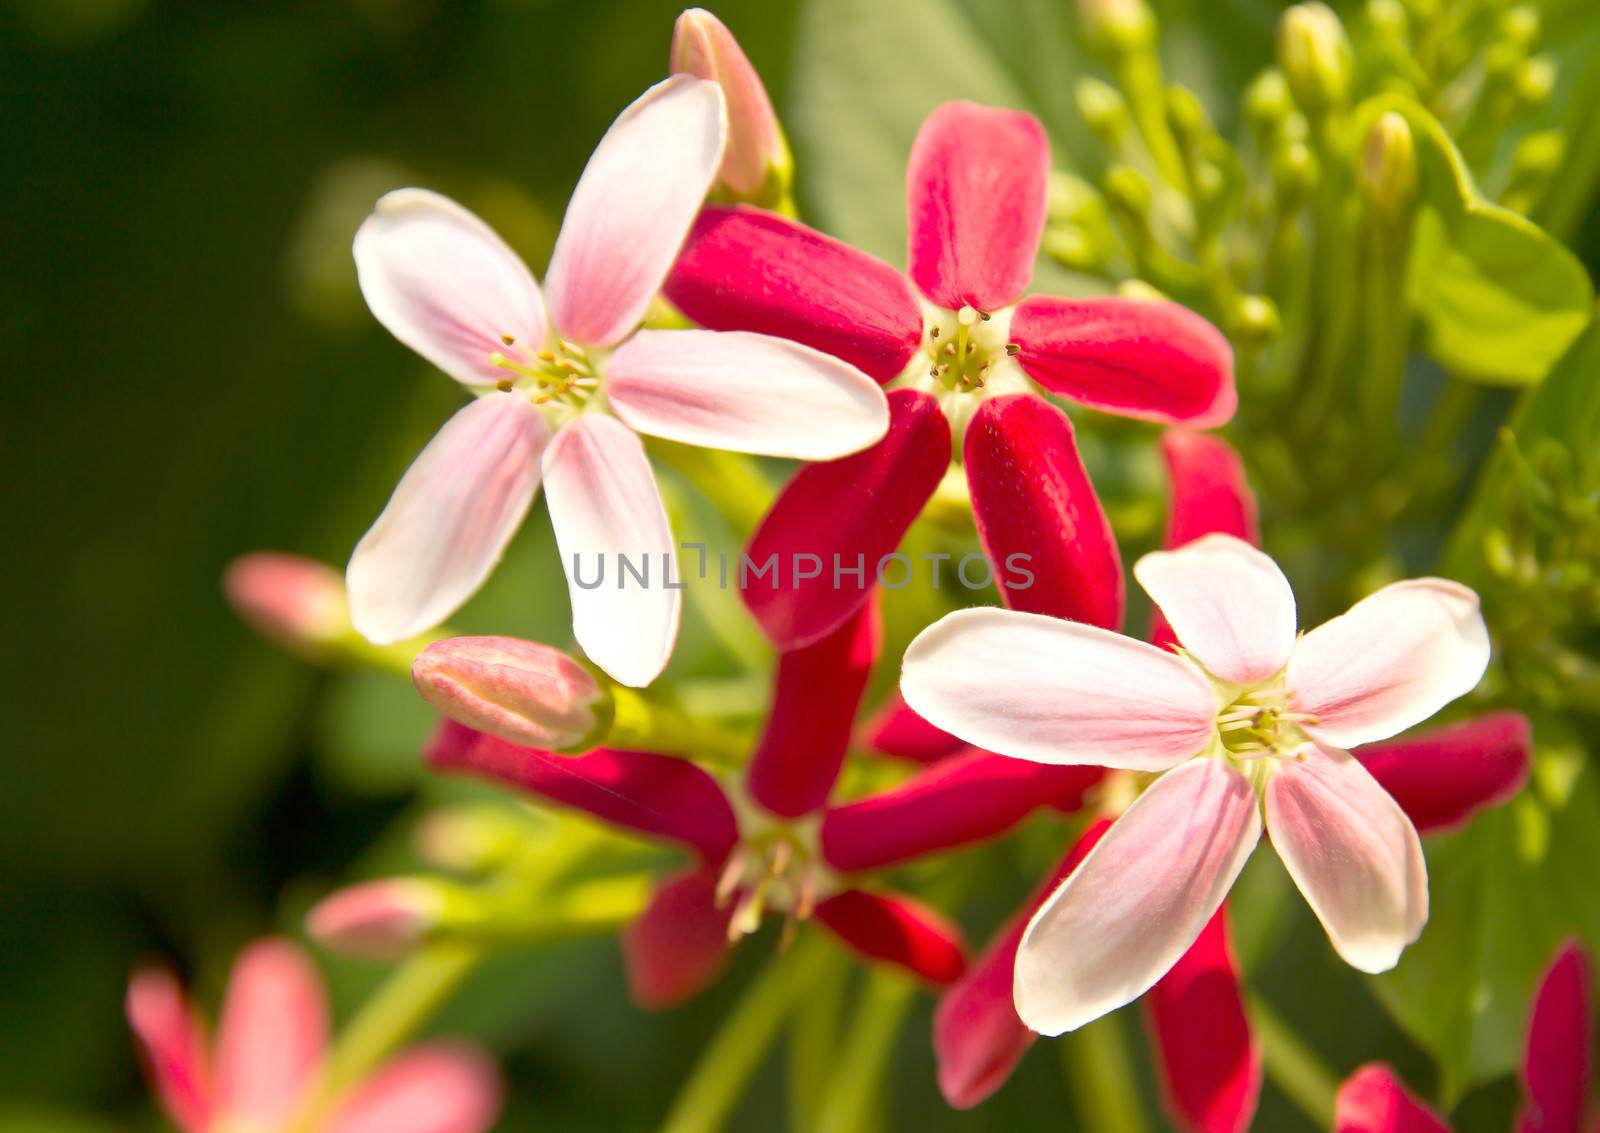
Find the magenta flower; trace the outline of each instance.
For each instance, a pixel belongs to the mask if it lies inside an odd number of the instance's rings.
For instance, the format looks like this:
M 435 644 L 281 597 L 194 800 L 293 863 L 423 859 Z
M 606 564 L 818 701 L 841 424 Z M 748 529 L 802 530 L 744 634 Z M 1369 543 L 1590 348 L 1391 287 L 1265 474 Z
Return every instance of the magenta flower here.
M 908 172 L 909 249 L 907 274 L 796 222 L 752 208 L 708 208 L 701 214 L 665 286 L 668 298 L 703 326 L 780 335 L 841 357 L 891 387 L 891 431 L 880 444 L 845 461 L 802 468 L 753 538 L 752 559 L 809 552 L 850 567 L 865 561 L 866 578 L 849 587 L 832 576 L 746 589 L 746 600 L 771 638 L 785 649 L 814 640 L 836 626 L 862 602 L 876 563 L 892 551 L 950 466 L 951 422 L 966 423 L 961 451 L 979 532 L 1008 605 L 1114 627 L 1121 618 L 1122 583 L 1115 543 L 1082 466 L 1068 418 L 1030 392 L 1037 385 L 1095 409 L 1167 423 L 1209 426 L 1228 420 L 1235 406 L 1231 351 L 1217 329 L 1177 304 L 1121 299 L 1025 298 L 1045 221 L 1049 150 L 1041 124 L 1026 114 L 955 101 L 931 114 L 913 145 Z M 1018 553 L 1032 555 L 1033 584 L 997 568 Z
M 430 745 L 429 762 L 437 768 L 475 773 L 510 783 L 555 804 L 581 809 L 609 823 L 689 850 L 695 862 L 663 883 L 651 904 L 623 935 L 631 992 L 645 1006 L 665 1006 L 694 994 L 719 972 L 732 941 L 755 930 L 768 913 L 795 923 L 813 919 L 868 959 L 899 965 L 934 983 L 949 983 L 965 965 L 959 934 L 942 917 L 908 897 L 863 886 L 860 875 L 997 835 L 1045 804 L 1077 805 L 1100 771 L 1026 764 L 990 753 L 970 751 L 948 758 L 890 791 L 833 806 L 828 801 L 843 762 L 859 702 L 879 643 L 875 609 L 870 603 L 833 635 L 781 657 L 771 718 L 740 783 L 726 783 L 689 761 L 643 752 L 600 749 L 572 758 L 517 745 L 446 721 Z
M 265 938 L 249 946 L 237 959 L 225 999 L 215 1044 L 175 978 L 162 969 L 137 972 L 129 985 L 126 1014 L 141 1046 L 152 1087 L 168 1117 L 182 1133 L 227 1133 L 246 1129 L 254 1133 L 478 1133 L 491 1127 L 500 1107 L 500 1082 L 485 1056 L 462 1044 L 433 1043 L 403 1052 L 341 1097 L 319 1099 L 328 1041 L 327 1007 L 322 982 L 304 952 L 285 941 Z M 325 1112 L 310 1109 L 322 1101 L 330 1106 Z
M 447 198 L 416 188 L 387 194 L 356 235 L 354 250 L 361 288 L 373 313 L 397 338 L 479 396 L 446 424 L 401 480 L 383 513 L 355 549 L 347 573 L 352 621 L 360 633 L 379 644 L 401 640 L 438 624 L 475 592 L 493 568 L 543 485 L 565 568 L 577 640 L 595 662 L 623 684 L 644 685 L 658 675 L 673 650 L 680 610 L 673 539 L 653 474 L 636 432 L 737 451 L 810 459 L 839 457 L 880 440 L 888 424 L 883 393 L 853 367 L 810 347 L 756 334 L 637 330 L 721 163 L 727 129 L 723 95 L 716 84 L 680 75 L 651 88 L 616 120 L 591 157 L 572 199 L 548 269 L 544 296 L 524 263 L 481 220 Z M 648 581 L 625 586 L 619 555 Z

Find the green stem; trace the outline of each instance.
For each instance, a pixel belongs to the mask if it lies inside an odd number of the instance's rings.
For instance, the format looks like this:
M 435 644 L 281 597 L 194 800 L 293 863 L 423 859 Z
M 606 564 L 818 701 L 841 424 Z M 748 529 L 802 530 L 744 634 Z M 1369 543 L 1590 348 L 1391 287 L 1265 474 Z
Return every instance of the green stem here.
M 1306 356 L 1303 363 L 1301 437 L 1320 437 L 1322 421 L 1334 402 L 1341 380 L 1346 377 L 1345 350 L 1358 287 L 1346 209 L 1351 191 L 1347 154 L 1339 142 L 1338 122 L 1326 120 L 1314 121 L 1312 131 L 1320 171 L 1312 213 L 1314 221 L 1312 263 L 1314 267 Z
M 868 976 L 860 1007 L 851 1025 L 847 1044 L 839 1053 L 836 1072 L 830 1081 L 825 1103 L 816 1127 L 826 1133 L 864 1133 L 872 1127 L 886 1074 L 886 1066 L 915 997 L 916 984 L 901 973 L 877 969 Z
M 822 1106 L 828 1094 L 830 1079 L 838 1060 L 846 981 L 850 971 L 841 955 L 835 954 L 798 1006 L 787 1042 L 787 1080 L 791 1129 L 796 1133 L 817 1133 Z
M 830 945 L 815 932 L 806 933 L 785 953 L 775 958 L 746 990 L 739 1003 L 727 1017 L 681 1089 L 662 1127 L 662 1133 L 716 1133 L 730 1114 L 747 1081 L 761 1063 L 799 997 L 805 994 L 830 957 Z
M 1259 1038 L 1266 1074 L 1283 1092 L 1318 1128 L 1331 1128 L 1335 1117 L 1335 1101 L 1338 1085 L 1337 1077 L 1259 997 L 1250 996 L 1246 1002 L 1251 1031 Z
M 720 512 L 739 535 L 745 536 L 754 531 L 770 507 L 775 493 L 755 462 L 746 455 L 698 447 L 651 437 L 647 443 L 651 456 L 680 474 Z
M 1406 223 L 1370 214 L 1367 229 L 1368 270 L 1365 296 L 1368 356 L 1361 379 L 1369 442 L 1382 458 L 1380 468 L 1386 463 L 1398 431 L 1398 403 L 1409 346 L 1409 315 L 1406 305 L 1404 273 L 1407 254 Z
M 1124 1015 L 1113 1014 L 1104 1017 L 1089 1026 L 1065 1035 L 1059 1040 L 1065 1073 L 1084 1128 L 1095 1130 L 1115 1130 L 1119 1133 L 1144 1133 L 1150 1127 L 1139 1101 L 1141 1092 L 1129 1049 Z
M 647 698 L 631 688 L 618 685 L 612 687 L 614 719 L 604 742 L 613 747 L 642 750 L 697 759 L 726 767 L 737 767 L 743 764 L 750 746 L 748 736 L 712 723 L 697 721 L 675 708 Z

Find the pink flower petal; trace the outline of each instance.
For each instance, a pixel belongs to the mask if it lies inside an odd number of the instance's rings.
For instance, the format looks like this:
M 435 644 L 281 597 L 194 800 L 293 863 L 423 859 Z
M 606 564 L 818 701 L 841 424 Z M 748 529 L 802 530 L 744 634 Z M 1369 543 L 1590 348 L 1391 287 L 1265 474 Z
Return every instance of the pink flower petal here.
M 1247 779 L 1220 759 L 1196 759 L 1159 777 L 1127 810 L 1083 862 L 1031 920 L 1018 951 L 1015 986 L 1016 1006 L 1024 1022 L 1039 1033 L 1054 1035 L 1073 1030 L 1139 997 L 1165 975 L 1192 945 L 1220 905 L 1259 838 L 1261 824 L 1254 789 Z
M 1372 974 L 1393 968 L 1405 946 L 1417 939 L 1429 915 L 1426 867 L 1417 833 L 1404 812 L 1361 765 L 1344 752 L 1309 748 L 1300 759 L 1280 762 L 1273 770 L 1265 792 L 1266 826 L 1281 860 L 1323 925 L 1340 957 L 1358 969 Z
M 524 519 L 540 485 L 540 456 L 550 436 L 543 419 L 525 397 L 513 393 L 492 393 L 471 402 L 448 421 L 408 469 L 378 519 L 356 547 L 346 571 L 350 616 L 357 631 L 374 643 L 390 644 L 430 629 L 457 610 L 485 581 Z
M 989 311 L 1009 306 L 1021 296 L 1031 278 L 1045 222 L 1050 153 L 1043 126 L 1030 114 L 956 101 L 942 104 L 923 124 L 913 146 L 908 167 L 909 275 L 930 301 L 952 311 L 966 305 Z
M 968 746 L 959 739 L 930 724 L 905 703 L 898 691 L 894 690 L 864 728 L 862 743 L 878 753 L 922 763 L 930 763 L 963 750 Z
M 745 551 L 750 573 L 741 582 L 742 597 L 770 639 L 783 651 L 813 643 L 837 628 L 861 606 L 875 581 L 878 564 L 893 552 L 938 485 L 950 461 L 950 430 L 935 398 L 906 388 L 888 394 L 891 426 L 884 440 L 864 451 L 836 461 L 807 465 L 786 485 Z
M 138 1040 L 147 1076 L 164 1112 L 183 1133 L 204 1133 L 212 1121 L 212 1080 L 207 1032 L 172 973 L 158 968 L 137 972 L 130 982 L 125 1001 L 126 1017 Z
M 1216 534 L 1201 537 L 1176 550 L 1152 552 L 1140 558 L 1133 568 L 1136 578 L 1163 613 L 1184 647 L 1216 677 L 1238 684 L 1254 684 L 1278 673 L 1287 661 L 1296 641 L 1296 605 L 1289 583 L 1273 559 L 1232 535 Z
M 678 574 L 673 537 L 653 472 L 637 435 L 613 418 L 588 413 L 564 427 L 546 450 L 543 463 L 548 508 L 567 577 L 575 637 L 591 660 L 620 683 L 641 688 L 657 678 L 671 656 L 678 629 L 683 581 Z
M 982 403 L 969 424 L 964 443 L 964 459 L 977 529 L 994 571 L 1002 599 L 1009 608 L 1073 619 L 1113 630 L 1120 626 L 1125 596 L 1121 562 L 1114 535 L 1077 450 L 1072 425 L 1064 413 L 1031 394 L 1001 396 Z
M 1576 940 L 1564 946 L 1542 978 L 1532 1008 L 1522 1074 L 1525 1102 L 1518 1116 L 1517 1133 L 1581 1133 L 1589 1097 L 1592 1039 L 1594 1021 L 1589 958 Z
M 628 926 L 620 938 L 630 995 L 643 1008 L 658 1010 L 672 1007 L 695 996 L 719 975 L 731 953 L 727 932 L 733 904 L 717 905 L 715 873 L 700 867 L 675 874 L 660 885 L 646 910 Z
M 1212 427 L 1230 420 L 1237 405 L 1231 348 L 1219 331 L 1203 318 L 1175 303 L 1118 298 L 1066 299 L 1031 297 L 1018 305 L 1011 327 L 1011 340 L 1021 348 L 1016 360 L 1029 375 L 1051 391 L 1108 413 L 1171 424 Z
M 573 758 L 518 746 L 450 721 L 443 721 L 430 740 L 425 756 L 429 765 L 438 770 L 462 772 L 497 780 L 560 805 L 581 810 L 616 826 L 690 847 L 710 863 L 720 863 L 738 839 L 737 821 L 721 787 L 712 776 L 689 761 L 651 753 L 601 749 Z
M 882 628 L 876 601 L 869 599 L 847 622 L 816 643 L 780 655 L 772 708 L 760 741 L 748 765 L 746 785 L 752 799 L 774 814 L 793 819 L 822 807 L 831 791 L 847 754 L 858 706 L 881 646 Z
M 1402 809 L 1420 833 L 1447 831 L 1463 825 L 1479 811 L 1506 802 L 1521 789 L 1527 778 L 1532 756 L 1532 736 L 1528 720 L 1518 712 L 1502 711 L 1412 737 L 1365 746 L 1352 753 Z
M 724 98 L 717 84 L 678 74 L 651 87 L 616 119 L 592 154 L 569 203 L 546 276 L 550 313 L 561 335 L 587 345 L 605 347 L 621 341 L 638 324 L 659 289 L 721 164 L 728 127 Z
M 1357 603 L 1348 611 L 1304 635 L 1290 657 L 1286 677 L 1298 710 L 1315 716 L 1316 723 L 1305 730 L 1323 744 L 1346 749 L 1365 743 L 1385 739 L 1426 719 L 1476 686 L 1487 666 L 1491 646 L 1474 591 L 1444 579 L 1425 578 L 1391 584 Z
M 1262 1055 L 1245 1016 L 1238 971 L 1229 945 L 1225 905 L 1219 908 L 1191 947 L 1144 999 L 1164 1084 L 1167 1104 L 1176 1124 L 1187 1133 L 1242 1133 L 1250 1127 L 1257 1108 L 1263 1073 Z
M 1162 449 L 1170 484 L 1170 501 L 1164 546 L 1170 549 L 1180 547 L 1204 535 L 1215 533 L 1232 535 L 1256 547 L 1260 544 L 1256 500 L 1248 485 L 1241 459 L 1228 443 L 1211 434 L 1173 429 L 1163 434 Z M 1176 643 L 1177 637 L 1157 607 L 1152 612 L 1149 640 L 1164 649 Z
M 509 374 L 490 360 L 496 354 L 526 365 L 544 345 L 548 334 L 543 304 L 535 279 L 524 263 L 487 224 L 454 201 L 427 190 L 411 188 L 386 193 L 355 235 L 354 252 L 359 285 L 372 313 L 399 340 L 456 380 L 471 385 L 492 385 Z
M 641 432 L 699 446 L 807 460 L 835 459 L 881 441 L 889 425 L 885 395 L 873 380 L 849 364 L 806 346 L 766 335 L 736 331 L 640 331 L 617 349 L 606 366 L 606 394 L 613 410 L 629 426 Z
M 502 1087 L 495 1066 L 486 1056 L 466 1044 L 441 1042 L 415 1048 L 392 1059 L 336 1109 L 325 1133 L 483 1133 L 491 1127 L 500 1111 Z
M 846 872 L 884 868 L 953 847 L 971 844 L 1005 832 L 1042 806 L 1055 804 L 1077 809 L 1085 792 L 1104 777 L 1102 768 L 1037 764 L 970 748 L 964 753 L 943 760 L 894 788 L 828 810 L 822 819 L 821 834 L 822 855 L 832 868 Z
M 1201 752 L 1215 732 L 1215 705 L 1211 687 L 1195 668 L 1172 654 L 1111 631 L 1039 615 L 989 608 L 972 608 L 949 614 L 917 636 L 905 653 L 900 688 L 907 703 L 930 722 L 978 746 L 1010 756 L 1044 763 L 1079 764 L 1149 771 L 1165 770 Z
M 1450 1133 L 1449 1126 L 1410 1092 L 1387 1065 L 1367 1064 L 1359 1069 L 1342 1084 L 1337 1094 L 1334 1133 Z
M 665 294 L 687 317 L 710 329 L 751 331 L 781 337 L 816 348 L 852 364 L 881 383 L 900 375 L 916 352 L 923 333 L 922 313 L 905 275 L 881 261 L 789 219 L 751 207 L 708 207 L 700 214 L 665 284 Z
M 236 961 L 229 982 L 218 1031 L 216 1075 L 216 1120 L 224 1126 L 275 1128 L 294 1114 L 318 1075 L 326 1049 L 328 1030 L 327 1006 L 320 975 L 302 950 L 281 939 L 264 939 L 249 946 Z
M 934 984 L 944 984 L 959 978 L 965 967 L 964 949 L 958 929 L 934 911 L 908 897 L 846 890 L 818 904 L 814 917 L 857 952 L 869 958 L 897 965 Z
M 675 23 L 670 66 L 673 73 L 686 73 L 719 83 L 726 97 L 729 121 L 728 143 L 718 176 L 721 183 L 742 196 L 752 197 L 762 192 L 774 165 L 787 161 L 787 146 L 763 82 L 729 29 L 713 14 L 698 7 L 682 12 Z
M 934 1050 L 939 1063 L 938 1080 L 942 1094 L 952 1107 L 969 1109 L 988 1098 L 1004 1084 L 1037 1036 L 1019 1019 L 1012 999 L 1016 953 L 1030 918 L 1061 882 L 1067 878 L 1110 827 L 1110 820 L 1101 819 L 1092 824 L 1071 848 L 1053 876 L 996 935 L 976 962 L 941 997 L 934 1019 Z

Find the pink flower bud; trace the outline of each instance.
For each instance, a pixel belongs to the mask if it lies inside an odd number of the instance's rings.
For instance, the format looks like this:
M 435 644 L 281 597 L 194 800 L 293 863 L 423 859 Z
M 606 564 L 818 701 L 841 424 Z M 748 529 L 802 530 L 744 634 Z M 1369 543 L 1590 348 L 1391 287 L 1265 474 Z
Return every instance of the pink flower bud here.
M 441 922 L 446 896 L 437 885 L 418 879 L 386 879 L 354 885 L 330 894 L 312 908 L 306 917 L 306 930 L 311 937 L 334 952 L 374 959 L 394 959 L 414 947 Z
M 707 10 L 696 8 L 685 10 L 676 21 L 671 51 L 670 71 L 718 83 L 724 92 L 729 116 L 728 143 L 718 178 L 736 196 L 762 204 L 773 204 L 785 189 L 790 167 L 788 147 L 765 88 L 752 65 L 727 27 Z
M 413 681 L 424 698 L 452 720 L 524 747 L 559 749 L 574 747 L 595 732 L 599 723 L 595 708 L 604 695 L 595 678 L 579 663 L 555 648 L 508 637 L 454 637 L 430 645 L 413 661 Z
M 223 585 L 225 596 L 241 618 L 264 636 L 287 648 L 299 651 L 313 651 L 349 631 L 349 621 L 342 578 L 334 568 L 304 557 L 278 552 L 252 552 L 236 559 L 225 569 Z

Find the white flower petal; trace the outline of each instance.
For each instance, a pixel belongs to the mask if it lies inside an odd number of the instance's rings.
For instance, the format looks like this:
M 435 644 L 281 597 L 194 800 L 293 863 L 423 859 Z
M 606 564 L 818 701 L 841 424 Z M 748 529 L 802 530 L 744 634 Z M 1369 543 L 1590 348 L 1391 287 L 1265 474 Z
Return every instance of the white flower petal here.
M 1306 733 L 1326 745 L 1345 749 L 1390 737 L 1422 721 L 1475 687 L 1487 667 L 1491 647 L 1476 593 L 1466 587 L 1444 579 L 1426 578 L 1391 584 L 1359 602 L 1346 613 L 1305 634 L 1292 652 L 1287 669 L 1287 683 L 1295 696 L 1294 707 L 1317 718 Z
M 900 690 L 907 704 L 928 721 L 968 742 L 1003 754 L 1044 763 L 1096 765 L 1137 770 L 1164 770 L 1201 752 L 1214 731 L 1216 706 L 1211 687 L 1197 670 L 1173 654 L 1105 629 L 1040 615 L 992 608 L 973 608 L 949 614 L 917 636 L 905 654 Z
M 430 629 L 454 612 L 483 584 L 526 515 L 539 486 L 539 457 L 549 438 L 548 426 L 524 396 L 493 392 L 460 409 L 440 430 L 406 472 L 380 517 L 357 545 L 346 572 L 351 621 L 359 633 L 374 643 L 388 644 Z
M 1272 559 L 1244 541 L 1228 534 L 1211 534 L 1172 550 L 1146 554 L 1133 566 L 1134 575 L 1166 617 L 1182 645 L 1214 675 L 1228 682 L 1251 684 L 1273 676 L 1285 666 L 1296 641 L 1296 606 L 1290 584 Z
M 522 261 L 487 224 L 454 201 L 428 190 L 409 188 L 386 193 L 357 232 L 353 248 L 360 288 L 373 314 L 395 337 L 459 382 L 476 385 L 492 384 L 508 375 L 488 359 L 496 352 L 523 363 L 544 346 L 547 332 L 543 303 L 534 277 Z
M 626 424 L 641 432 L 699 446 L 808 460 L 830 460 L 861 450 L 882 439 L 888 428 L 888 403 L 879 385 L 851 365 L 814 349 L 771 336 L 738 331 L 640 331 L 618 347 L 606 366 L 606 394 L 613 409 Z
M 1225 897 L 1259 838 L 1261 824 L 1254 791 L 1247 779 L 1221 759 L 1197 759 L 1161 776 L 1115 823 L 1085 859 L 1031 919 L 1018 950 L 1014 985 L 1015 1005 L 1025 1025 L 1052 1036 L 1075 1029 L 1137 998 L 1155 984 L 1189 948 Z
M 609 346 L 621 340 L 637 325 L 662 283 L 718 170 L 728 129 L 723 95 L 716 84 L 680 74 L 653 86 L 619 116 L 594 151 L 572 196 L 545 279 L 553 320 L 562 335 L 588 345 Z
M 620 683 L 641 688 L 660 674 L 671 654 L 679 625 L 681 591 L 672 535 L 654 475 L 638 437 L 615 418 L 587 414 L 562 429 L 545 453 L 544 470 L 548 506 L 568 581 L 575 637 L 590 659 Z
M 1429 916 L 1426 866 L 1418 834 L 1398 804 L 1357 761 L 1346 753 L 1310 748 L 1301 760 L 1282 762 L 1274 771 L 1266 787 L 1266 824 L 1275 849 L 1326 930 L 1335 949 L 1351 965 L 1365 972 L 1384 972 L 1395 965 L 1404 947 L 1417 939 Z

